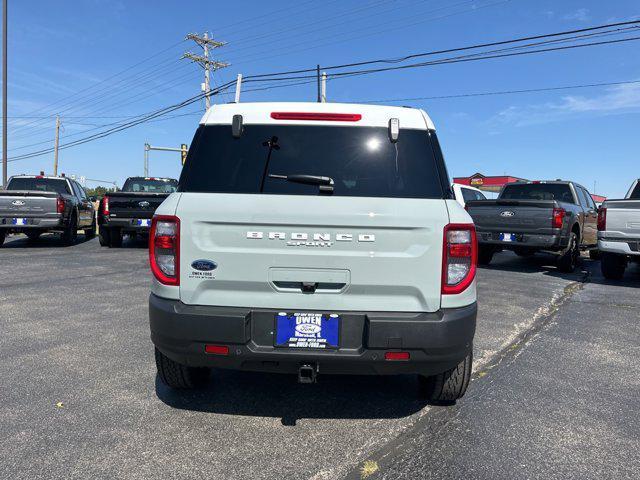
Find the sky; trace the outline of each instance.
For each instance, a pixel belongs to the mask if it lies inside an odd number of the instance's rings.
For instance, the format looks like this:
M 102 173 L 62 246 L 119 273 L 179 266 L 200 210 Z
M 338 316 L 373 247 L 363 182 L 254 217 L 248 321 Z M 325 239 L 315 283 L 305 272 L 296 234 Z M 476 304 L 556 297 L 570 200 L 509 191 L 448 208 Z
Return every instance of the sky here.
M 214 86 L 233 80 L 238 72 L 247 75 L 384 58 L 640 19 L 639 0 L 582 1 L 566 0 L 289 0 L 221 2 L 217 1 L 69 0 L 62 2 L 9 0 L 9 35 L 8 98 L 9 158 L 53 146 L 56 113 L 62 117 L 61 144 L 106 129 L 105 125 L 171 105 L 198 94 L 204 74 L 200 66 L 180 58 L 184 52 L 202 53 L 198 46 L 184 39 L 187 33 L 211 32 L 214 38 L 228 43 L 215 51 L 215 58 L 231 64 L 213 74 Z M 397 99 L 450 96 L 600 83 L 640 81 L 639 41 L 562 51 L 396 71 L 330 81 L 326 89 L 329 102 L 384 102 L 425 108 L 435 123 L 451 176 L 506 174 L 529 179 L 571 179 L 584 185 L 593 193 L 620 198 L 640 172 L 640 83 L 526 93 L 401 101 Z M 173 147 L 190 143 L 205 106 L 201 101 L 164 117 L 87 144 L 60 151 L 58 171 L 121 185 L 126 177 L 143 174 L 144 144 Z M 310 84 L 243 93 L 241 101 L 316 101 L 316 85 Z M 179 153 L 151 151 L 150 176 L 179 177 Z M 53 170 L 53 153 L 9 163 L 9 175 Z M 233 101 L 233 91 L 214 98 L 214 102 Z

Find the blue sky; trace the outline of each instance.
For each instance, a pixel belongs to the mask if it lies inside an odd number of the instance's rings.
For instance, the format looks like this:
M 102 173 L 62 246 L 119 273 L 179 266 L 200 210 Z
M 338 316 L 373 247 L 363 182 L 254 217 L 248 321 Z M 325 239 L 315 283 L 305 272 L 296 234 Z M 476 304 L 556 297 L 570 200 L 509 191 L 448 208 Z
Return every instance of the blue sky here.
M 215 53 L 233 66 L 215 73 L 216 85 L 233 79 L 237 73 L 250 74 L 343 63 L 474 44 L 640 18 L 640 3 L 636 0 L 595 1 L 553 0 L 413 0 L 239 1 L 235 2 L 71 0 L 63 2 L 9 0 L 9 157 L 53 146 L 54 115 L 60 112 L 64 128 L 61 144 L 100 130 L 100 126 L 181 101 L 199 93 L 202 70 L 179 57 L 185 51 L 199 52 L 195 45 L 182 41 L 186 33 L 209 31 L 229 44 Z M 403 102 L 426 109 L 435 121 L 451 175 L 466 176 L 478 171 L 488 175 L 509 174 L 532 179 L 571 178 L 604 195 L 621 196 L 640 173 L 640 83 L 615 86 L 496 96 L 457 98 Z M 546 54 L 424 68 L 332 81 L 328 86 L 329 101 L 354 102 L 640 80 L 639 41 Z M 190 142 L 204 105 L 195 104 L 175 114 L 189 114 L 142 125 L 113 136 L 60 152 L 60 171 L 95 179 L 114 180 L 121 184 L 126 176 L 142 174 L 144 142 L 168 147 Z M 314 84 L 243 94 L 243 101 L 316 100 Z M 150 175 L 178 177 L 180 168 L 178 154 L 151 152 Z M 53 154 L 9 163 L 9 174 L 52 171 Z M 230 101 L 230 94 L 214 101 Z

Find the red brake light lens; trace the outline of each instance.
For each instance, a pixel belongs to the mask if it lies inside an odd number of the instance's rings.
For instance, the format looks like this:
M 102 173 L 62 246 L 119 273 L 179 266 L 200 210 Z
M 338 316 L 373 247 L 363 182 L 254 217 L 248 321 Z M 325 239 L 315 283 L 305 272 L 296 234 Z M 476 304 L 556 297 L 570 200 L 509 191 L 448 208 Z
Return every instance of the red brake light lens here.
M 459 294 L 466 290 L 472 283 L 475 278 L 477 265 L 477 254 L 478 250 L 476 233 L 474 224 L 449 224 L 444 228 L 442 283 L 441 294 Z
M 103 215 L 109 215 L 109 198 L 110 197 L 106 196 L 103 198 L 102 205 L 102 211 Z
M 325 113 L 309 112 L 271 112 L 271 118 L 277 120 L 295 120 L 318 121 L 356 122 L 362 119 L 362 114 Z
M 410 360 L 410 352 L 397 352 L 392 351 L 388 352 L 385 352 L 385 360 L 390 361 L 406 361 Z
M 64 213 L 65 209 L 65 203 L 64 199 L 60 196 L 58 196 L 56 202 L 56 209 L 57 213 L 62 214 Z
M 180 236 L 180 221 L 178 217 L 172 216 L 153 216 L 149 239 L 149 257 L 151 270 L 155 278 L 162 284 L 176 286 L 180 284 L 179 268 Z
M 205 352 L 211 354 L 224 355 L 228 355 L 229 353 L 229 348 L 228 346 L 216 345 L 207 344 L 206 346 L 205 344 Z
M 597 227 L 598 231 L 606 231 L 607 209 L 605 208 L 600 208 L 598 212 L 598 214 Z
M 562 228 L 566 214 L 565 210 L 561 208 L 553 208 L 552 228 Z

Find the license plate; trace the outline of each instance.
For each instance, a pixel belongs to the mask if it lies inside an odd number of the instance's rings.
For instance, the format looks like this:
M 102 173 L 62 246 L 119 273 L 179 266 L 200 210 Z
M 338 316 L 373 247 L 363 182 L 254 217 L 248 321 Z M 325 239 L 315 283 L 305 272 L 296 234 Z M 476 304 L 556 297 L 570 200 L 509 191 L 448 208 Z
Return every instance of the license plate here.
M 337 349 L 339 345 L 339 336 L 340 316 L 336 314 L 302 313 L 293 313 L 281 312 L 276 315 L 276 340 L 275 345 L 278 347 L 284 347 L 304 349 Z
M 150 220 L 148 219 L 138 219 L 137 221 L 137 225 L 139 226 L 148 227 L 150 226 Z
M 513 242 L 516 240 L 515 235 L 516 234 L 506 233 L 501 233 L 500 236 L 500 240 L 506 242 Z
M 27 219 L 23 218 L 13 218 L 12 220 L 12 224 L 15 225 L 26 225 L 27 223 Z

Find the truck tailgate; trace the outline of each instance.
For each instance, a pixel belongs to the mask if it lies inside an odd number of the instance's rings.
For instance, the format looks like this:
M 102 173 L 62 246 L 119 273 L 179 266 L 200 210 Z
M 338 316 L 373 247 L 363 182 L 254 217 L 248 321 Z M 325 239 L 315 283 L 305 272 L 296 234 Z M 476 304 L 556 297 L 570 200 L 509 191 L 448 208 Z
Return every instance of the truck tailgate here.
M 636 239 L 640 238 L 640 200 L 608 200 L 601 206 L 606 209 L 606 231 L 607 237 L 631 238 Z
M 0 191 L 0 217 L 21 217 L 26 218 L 30 217 L 57 216 L 57 199 L 59 195 L 54 192 L 20 191 L 10 191 Z
M 158 207 L 168 196 L 168 194 L 146 193 L 137 193 L 117 192 L 108 194 L 109 200 L 109 208 L 111 216 L 122 218 L 151 218 Z
M 524 233 L 545 235 L 553 232 L 552 225 L 553 209 L 559 205 L 553 201 L 506 200 L 484 200 L 468 202 L 467 209 L 479 231 L 484 231 L 504 233 Z
M 251 307 L 255 308 L 372 311 L 434 312 L 440 308 L 443 231 L 449 217 L 445 202 L 441 200 L 273 195 L 242 195 L 182 193 L 176 214 L 181 219 L 180 298 L 185 304 Z M 215 262 L 217 268 L 207 276 L 192 266 L 197 259 Z M 313 285 L 316 293 L 303 292 L 305 283 Z

